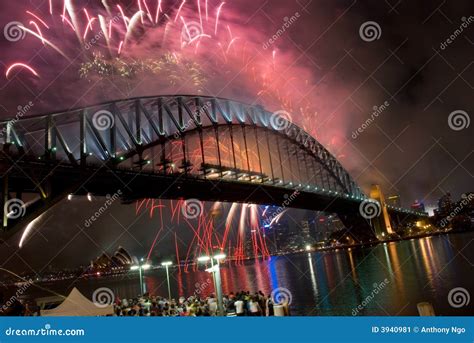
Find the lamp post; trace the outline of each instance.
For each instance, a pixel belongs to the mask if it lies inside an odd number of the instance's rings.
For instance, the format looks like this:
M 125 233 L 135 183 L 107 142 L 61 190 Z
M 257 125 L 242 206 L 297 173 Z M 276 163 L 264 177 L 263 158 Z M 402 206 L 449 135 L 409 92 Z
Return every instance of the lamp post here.
M 216 293 L 218 305 L 218 314 L 222 317 L 224 314 L 223 299 L 222 286 L 220 270 L 220 260 L 225 259 L 226 255 L 222 253 L 212 256 L 202 256 L 198 258 L 198 262 L 204 262 L 211 261 L 211 267 L 205 271 L 211 272 L 213 277 L 214 286 Z M 217 262 L 214 266 L 214 259 Z
M 143 283 L 144 272 L 141 272 L 148 269 L 152 266 L 151 265 L 147 263 L 143 263 L 145 259 L 141 258 L 138 264 L 139 265 L 133 265 L 129 268 L 133 271 L 138 269 L 139 273 L 140 291 L 142 296 L 145 292 L 144 281 Z
M 160 264 L 166 268 L 167 283 L 168 289 L 168 298 L 171 302 L 171 293 L 170 284 L 169 271 L 168 267 L 172 265 L 172 262 L 170 261 L 165 261 Z
M 218 306 L 218 311 L 221 316 L 224 316 L 223 297 L 222 286 L 220 270 L 220 260 L 221 260 L 225 259 L 226 255 L 221 253 L 222 254 L 215 255 L 214 258 L 217 262 L 215 271 L 217 288 Z
M 197 261 L 202 263 L 206 262 L 210 260 L 211 264 L 211 270 L 214 266 L 213 259 L 210 258 L 212 257 L 206 256 L 201 256 L 199 257 L 198 257 Z M 216 279 L 215 281 L 214 273 L 212 273 L 212 277 L 213 281 L 214 289 L 217 290 Z

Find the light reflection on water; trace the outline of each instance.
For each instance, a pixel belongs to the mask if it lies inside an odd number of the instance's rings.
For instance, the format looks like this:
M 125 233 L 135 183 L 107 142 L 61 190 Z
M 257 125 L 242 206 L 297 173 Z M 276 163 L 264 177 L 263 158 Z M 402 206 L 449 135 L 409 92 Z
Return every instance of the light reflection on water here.
M 287 288 L 291 292 L 292 300 L 291 308 L 293 315 L 352 315 L 353 309 L 363 303 L 367 305 L 357 312 L 361 315 L 417 315 L 416 303 L 426 301 L 433 303 L 437 315 L 474 315 L 473 302 L 466 307 L 456 309 L 449 306 L 447 298 L 448 291 L 455 287 L 465 287 L 474 298 L 474 246 L 468 246 L 474 238 L 474 233 L 463 233 L 382 244 L 374 247 L 302 254 L 274 257 L 265 261 L 248 261 L 243 265 L 225 264 L 221 267 L 222 285 L 225 293 L 246 290 L 253 292 L 261 290 L 266 294 L 279 287 Z M 181 295 L 188 296 L 197 293 L 205 296 L 214 292 L 212 279 L 202 266 L 200 270 L 180 273 L 174 269 L 170 269 L 172 293 L 174 297 Z M 120 298 L 135 296 L 139 291 L 139 281 L 135 274 L 111 278 L 88 281 L 81 280 L 75 284 L 84 294 L 90 297 L 96 288 L 106 286 L 114 290 Z M 147 271 L 145 281 L 147 290 L 152 294 L 166 296 L 167 292 L 166 274 L 164 270 Z M 379 284 L 387 278 L 388 284 L 366 303 L 366 298 L 373 293 L 374 284 Z

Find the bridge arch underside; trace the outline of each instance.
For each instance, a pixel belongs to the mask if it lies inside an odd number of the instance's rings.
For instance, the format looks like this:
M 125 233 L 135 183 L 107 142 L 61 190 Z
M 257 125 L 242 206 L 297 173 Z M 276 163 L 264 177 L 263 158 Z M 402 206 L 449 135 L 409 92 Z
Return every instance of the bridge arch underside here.
M 332 192 L 336 194 L 351 193 L 351 185 L 344 180 L 339 179 L 335 172 L 330 170 L 319 160 L 300 144 L 284 135 L 263 127 L 229 124 L 206 127 L 199 130 L 192 130 L 144 145 L 143 149 L 139 152 L 130 152 L 126 150 L 118 167 L 148 173 L 153 173 L 166 175 L 187 176 L 213 180 L 227 180 L 248 183 L 273 185 L 295 189 L 306 189 Z M 119 156 L 123 153 L 118 151 Z

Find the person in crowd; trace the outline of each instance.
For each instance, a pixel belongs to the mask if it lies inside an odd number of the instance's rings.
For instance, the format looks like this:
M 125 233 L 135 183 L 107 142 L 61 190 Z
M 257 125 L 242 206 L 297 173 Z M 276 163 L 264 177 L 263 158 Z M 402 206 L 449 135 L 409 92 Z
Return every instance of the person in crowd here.
M 245 314 L 245 309 L 244 311 L 245 304 L 243 300 L 242 301 L 242 296 L 239 296 L 235 302 L 234 304 L 236 309 L 236 315 L 239 316 L 244 316 Z
M 273 305 L 273 301 L 271 295 L 268 295 L 266 299 L 266 307 L 265 305 L 266 312 L 266 316 L 273 316 L 274 314 Z
M 249 308 L 249 315 L 252 316 L 261 316 L 261 308 L 259 304 L 257 296 L 252 296 L 254 297 L 250 297 L 248 304 Z
M 203 296 L 193 295 L 187 298 L 182 296 L 176 299 L 168 299 L 163 297 L 146 294 L 132 298 L 122 298 L 116 297 L 114 304 L 114 316 L 164 316 L 168 317 L 187 316 L 218 316 L 218 302 L 215 295 Z M 275 312 L 273 308 L 274 304 L 270 295 L 265 296 L 263 292 L 259 291 L 252 293 L 246 290 L 235 293 L 231 292 L 223 297 L 224 315 L 231 316 L 273 316 Z M 39 308 L 35 308 L 32 304 L 15 299 L 5 311 L 0 315 L 15 316 L 31 316 L 40 315 Z

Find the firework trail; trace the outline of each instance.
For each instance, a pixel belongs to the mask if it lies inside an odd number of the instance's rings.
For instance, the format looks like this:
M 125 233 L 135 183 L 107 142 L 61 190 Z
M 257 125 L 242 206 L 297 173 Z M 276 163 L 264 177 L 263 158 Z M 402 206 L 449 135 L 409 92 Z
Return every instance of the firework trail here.
M 136 202 L 136 214 L 143 212 L 149 213 L 150 218 L 159 218 L 159 226 L 146 258 L 149 259 L 157 244 L 162 234 L 165 220 L 182 230 L 184 225 L 192 234 L 192 238 L 186 249 L 186 253 L 183 260 L 180 259 L 179 244 L 178 240 L 179 236 L 177 232 L 174 233 L 174 246 L 176 253 L 177 264 L 184 263 L 183 270 L 188 272 L 190 264 L 194 270 L 197 266 L 192 262 L 202 255 L 211 255 L 217 251 L 226 251 L 229 259 L 240 265 L 245 259 L 261 257 L 265 259 L 270 256 L 262 226 L 262 207 L 254 204 L 240 204 L 236 203 L 226 204 L 219 202 L 213 203 L 208 213 L 202 205 L 202 211 L 197 218 L 187 218 L 183 213 L 183 206 L 187 206 L 185 200 L 169 201 L 169 206 L 164 205 L 161 200 L 149 199 L 144 199 Z M 220 214 L 225 214 L 224 230 L 219 229 Z M 231 242 L 236 242 L 235 246 Z
M 292 66 L 294 59 L 292 55 L 275 47 L 267 50 L 262 48 L 262 44 L 268 37 L 245 24 L 248 18 L 242 18 L 237 3 L 231 2 L 200 0 L 173 1 L 169 0 L 102 1 L 57 0 L 45 2 L 44 8 L 29 8 L 22 11 L 25 18 L 17 28 L 27 37 L 15 44 L 15 51 L 19 48 L 25 56 L 21 61 L 17 57 L 5 67 L 5 78 L 12 82 L 16 77 L 25 82 L 33 80 L 48 86 L 52 79 L 63 77 L 64 84 L 74 84 L 74 91 L 59 95 L 63 104 L 66 98 L 72 98 L 75 105 L 78 98 L 87 103 L 116 99 L 117 93 L 124 97 L 164 94 L 202 94 L 226 97 L 264 106 L 271 110 L 282 110 L 290 114 L 289 118 L 316 136 L 317 111 L 313 99 L 315 84 L 312 79 L 312 71 Z M 252 204 L 215 204 L 215 211 L 228 211 L 222 236 L 218 233 L 211 214 L 204 214 L 194 220 L 182 218 L 180 209 L 183 201 L 176 201 L 166 206 L 159 200 L 145 199 L 137 202 L 136 212 L 147 211 L 151 219 L 159 215 L 160 220 L 148 257 L 156 247 L 163 232 L 165 213 L 169 213 L 173 222 L 185 224 L 193 234 L 193 240 L 186 252 L 181 251 L 181 257 L 186 259 L 216 249 L 226 250 L 236 261 L 244 261 L 248 242 L 254 255 L 268 256 L 264 235 L 259 228 L 260 207 Z M 48 52 L 41 55 L 50 63 L 28 62 L 39 50 Z M 180 142 L 173 142 L 173 153 L 181 154 Z M 255 164 L 258 158 L 255 150 L 247 160 Z M 245 150 L 235 143 L 235 153 L 238 157 Z M 230 155 L 229 147 L 222 146 L 223 154 Z M 88 91 L 92 85 L 96 85 L 98 92 Z M 179 255 L 179 242 L 175 240 L 175 249 Z M 56 70 L 68 70 L 58 76 Z M 113 89 L 106 87 L 111 81 L 114 85 Z M 200 152 L 197 147 L 194 155 L 199 156 Z M 257 166 L 252 165 L 248 167 L 257 171 Z
M 44 7 L 26 9 L 23 14 L 29 19 L 17 27 L 27 36 L 20 44 L 22 50 L 35 54 L 40 46 L 48 50 L 48 59 L 54 58 L 59 66 L 78 71 L 68 79 L 79 76 L 82 80 L 75 89 L 97 84 L 98 91 L 88 95 L 98 101 L 115 98 L 117 93 L 98 86 L 106 80 L 113 81 L 114 87 L 129 95 L 148 95 L 152 92 L 156 95 L 158 89 L 164 93 L 189 93 L 213 95 L 233 98 L 262 105 L 270 109 L 281 110 L 291 113 L 294 120 L 309 132 L 316 134 L 315 105 L 311 103 L 311 73 L 294 70 L 290 73 L 281 73 L 288 70 L 289 55 L 276 49 L 263 49 L 256 30 L 245 26 L 246 17 L 240 17 L 237 3 L 219 1 L 195 0 L 173 1 L 169 0 L 99 1 L 93 3 L 79 0 L 59 0 L 46 2 Z M 30 74 L 48 84 L 51 80 L 51 65 L 31 65 L 26 58 L 21 61 L 15 61 L 7 66 L 5 76 L 10 79 L 16 77 L 28 78 Z M 74 92 L 64 97 L 73 97 Z M 300 77 L 287 77 L 291 74 Z

